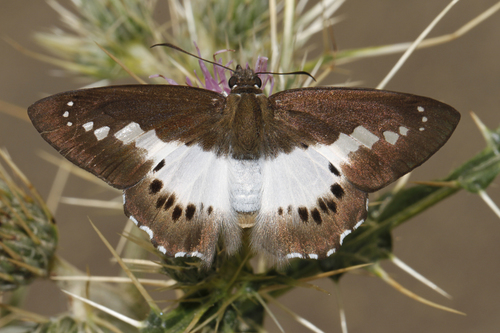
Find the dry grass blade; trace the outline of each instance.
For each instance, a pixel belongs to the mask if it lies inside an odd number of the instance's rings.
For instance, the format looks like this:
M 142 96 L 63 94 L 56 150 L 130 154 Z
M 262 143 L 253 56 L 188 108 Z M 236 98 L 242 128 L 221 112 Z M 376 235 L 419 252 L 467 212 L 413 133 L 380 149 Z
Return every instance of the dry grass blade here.
M 263 298 L 277 306 L 290 315 L 296 321 L 311 331 L 318 333 L 323 333 L 323 331 L 321 330 L 309 321 L 300 316 L 288 308 L 266 293 L 261 294 Z
M 340 290 L 339 282 L 335 282 L 334 287 L 335 285 L 335 292 L 337 296 L 337 300 L 339 309 L 340 320 L 342 333 L 348 333 L 346 316 L 345 313 L 345 308 L 344 308 L 342 296 Z
M 115 189 L 109 187 L 106 183 L 95 176 L 89 172 L 84 170 L 80 168 L 75 168 L 73 164 L 67 160 L 63 158 L 55 156 L 41 149 L 37 154 L 39 157 L 52 164 L 59 167 L 59 166 L 71 171 L 72 174 L 90 182 L 97 184 L 107 189 L 114 190 L 117 192 L 122 193 L 122 191 Z
M 72 62 L 61 60 L 60 59 L 44 55 L 30 50 L 25 48 L 15 41 L 7 37 L 4 37 L 4 40 L 18 51 L 21 53 L 38 60 L 47 63 L 57 66 L 62 67 L 69 71 L 80 72 L 85 72 L 85 66 L 76 64 Z
M 120 60 L 110 53 L 107 50 L 97 43 L 96 44 L 97 46 L 111 58 L 121 67 L 133 78 L 138 82 L 141 84 L 146 84 L 146 82 L 139 77 L 134 73 L 127 68 Z
M 97 208 L 102 208 L 118 210 L 123 210 L 123 203 L 115 201 L 111 201 L 91 199 L 78 198 L 68 197 L 61 197 L 60 202 L 65 204 L 72 205 Z
M 27 114 L 25 109 L 16 105 L 0 100 L 0 112 L 2 112 L 6 114 L 17 118 L 25 121 L 29 121 L 29 118 Z
M 6 260 L 18 266 L 27 270 L 36 275 L 41 277 L 47 275 L 47 272 L 43 269 L 38 268 L 25 263 L 14 259 L 6 258 Z
M 230 305 L 237 299 L 241 296 L 241 291 L 234 294 L 223 303 L 218 310 L 218 311 L 204 321 L 191 331 L 195 332 L 199 331 L 202 328 L 206 326 L 215 319 L 222 316 L 224 313 L 227 307 Z M 195 326 L 194 325 L 192 326 L 190 325 L 189 329 L 190 329 Z M 219 319 L 217 322 L 217 327 L 219 324 Z M 187 328 L 186 331 L 188 331 Z
M 481 198 L 496 215 L 500 218 L 500 209 L 488 195 L 484 190 L 479 190 L 478 193 Z
M 459 38 L 487 19 L 499 10 L 500 10 L 500 1 L 452 33 L 444 35 L 423 40 L 418 46 L 417 49 L 431 47 L 449 42 Z M 337 66 L 349 63 L 358 59 L 393 54 L 406 51 L 411 45 L 412 43 L 407 42 L 405 43 L 400 43 L 376 47 L 369 47 L 358 50 L 353 53 L 349 51 L 353 55 L 339 59 L 335 62 Z
M 58 170 L 55 177 L 48 195 L 46 203 L 50 211 L 55 215 L 61 198 L 63 192 L 68 180 L 70 173 L 71 168 L 66 168 L 59 164 Z
M 74 281 L 97 282 L 120 283 L 134 283 L 131 279 L 127 277 L 99 276 L 54 276 L 50 279 L 58 281 Z M 169 280 L 147 279 L 138 278 L 138 280 L 142 285 L 146 285 L 160 287 L 170 287 L 174 286 L 177 282 L 173 279 Z
M 322 273 L 312 276 L 296 280 L 298 286 L 302 286 L 312 288 L 320 291 L 324 291 L 325 293 L 330 294 L 329 293 L 318 287 L 304 283 L 315 280 L 335 275 L 343 273 L 354 270 L 371 265 L 372 265 L 371 263 L 365 264 L 353 266 L 345 268 L 327 272 Z M 290 287 L 291 285 L 281 284 L 279 285 L 274 285 L 260 289 L 258 293 L 264 293 Z
M 72 293 L 65 290 L 61 290 L 65 293 L 76 299 L 77 299 L 83 302 L 112 316 L 134 327 L 139 328 L 143 327 L 145 325 L 141 322 L 125 316 L 113 310 L 92 301 Z
M 441 187 L 458 188 L 460 187 L 459 182 L 455 181 L 412 181 L 412 183 L 420 185 L 423 185 L 435 187 Z
M 11 159 L 7 152 L 1 149 L 0 150 L 0 155 L 9 166 L 15 174 L 25 185 L 30 191 L 34 198 L 38 203 L 48 220 L 52 220 L 52 215 L 48 209 L 44 201 L 35 188 L 24 174 Z
M 0 303 L 0 308 L 3 308 L 15 314 L 18 320 L 25 320 L 34 322 L 39 323 L 45 323 L 49 321 L 49 319 L 44 316 L 39 315 L 35 313 L 28 311 L 15 307 L 5 304 Z
M 446 297 L 450 299 L 452 298 L 451 295 L 450 295 L 419 273 L 405 263 L 395 256 L 391 254 L 390 260 L 397 266 L 418 280 L 437 292 Z
M 413 52 L 416 48 L 424 39 L 441 19 L 445 16 L 448 12 L 459 0 L 452 0 L 445 8 L 418 37 L 411 45 L 401 57 L 395 65 L 387 75 L 377 87 L 377 89 L 383 89 Z
M 375 266 L 372 270 L 375 274 L 377 276 L 394 288 L 403 294 L 417 301 L 432 307 L 449 312 L 462 315 L 465 315 L 465 313 L 459 311 L 430 301 L 419 296 L 409 290 L 405 288 L 389 276 L 380 266 Z
M 89 221 L 96 232 L 108 249 L 112 254 L 127 275 L 147 302 L 153 311 L 160 313 L 161 311 L 155 303 L 149 294 L 141 284 L 135 276 L 121 259 L 111 245 L 102 234 L 98 229 L 92 222 L 89 218 Z
M 260 294 L 255 292 L 253 295 L 263 307 L 268 314 L 278 327 L 282 333 L 286 333 L 285 332 L 283 328 L 275 316 L 260 295 Z

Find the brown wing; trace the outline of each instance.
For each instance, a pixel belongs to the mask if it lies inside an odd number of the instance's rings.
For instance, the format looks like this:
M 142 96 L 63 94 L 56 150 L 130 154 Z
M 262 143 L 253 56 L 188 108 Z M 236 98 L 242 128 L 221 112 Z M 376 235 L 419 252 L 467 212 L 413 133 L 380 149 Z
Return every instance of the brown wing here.
M 448 140 L 459 120 L 460 114 L 449 106 L 428 98 L 405 94 L 367 89 L 311 88 L 284 91 L 271 96 L 268 102 L 274 114 L 273 125 L 296 139 L 295 148 L 288 153 L 286 147 L 280 147 L 283 152 L 275 158 L 265 162 L 263 174 L 262 206 L 252 233 L 252 244 L 254 249 L 269 256 L 279 263 L 291 258 L 322 259 L 332 255 L 340 246 L 343 239 L 363 222 L 367 215 L 368 193 L 382 188 L 424 162 Z
M 203 89 L 181 86 L 155 85 L 131 85 L 129 86 L 117 86 L 71 91 L 54 95 L 41 100 L 29 107 L 28 114 L 36 129 L 41 133 L 42 137 L 71 162 L 101 178 L 111 185 L 121 189 L 127 188 L 135 184 L 156 166 L 152 154 L 153 147 L 148 140 L 155 134 L 164 143 L 174 142 L 185 143 L 198 137 L 218 121 L 225 104 L 225 97 L 217 93 Z
M 459 122 L 460 114 L 450 106 L 429 98 L 407 94 L 369 89 L 323 88 L 305 88 L 285 91 L 272 95 L 269 99 L 277 123 L 310 139 L 306 143 L 318 146 L 322 153 L 331 161 L 336 159 L 343 175 L 358 188 L 367 192 L 375 191 L 387 185 L 421 164 L 436 152 L 448 139 Z

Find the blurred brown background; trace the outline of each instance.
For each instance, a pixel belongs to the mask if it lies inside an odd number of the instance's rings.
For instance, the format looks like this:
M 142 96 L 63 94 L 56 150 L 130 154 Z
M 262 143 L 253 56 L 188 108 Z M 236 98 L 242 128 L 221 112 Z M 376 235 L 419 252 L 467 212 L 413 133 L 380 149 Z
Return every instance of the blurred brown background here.
M 342 279 L 341 288 L 350 332 L 500 332 L 500 240 L 500 221 L 477 195 L 461 192 L 395 230 L 395 255 L 452 295 L 454 299 L 448 300 L 432 291 L 387 261 L 383 266 L 403 286 L 430 300 L 465 312 L 467 316 L 452 314 L 423 305 L 399 293 L 378 279 L 351 274 Z M 500 124 L 500 12 L 464 36 L 444 45 L 417 51 L 388 85 L 387 89 L 428 96 L 452 105 L 462 113 L 462 120 L 448 144 L 413 174 L 412 180 L 426 180 L 443 176 L 484 148 L 483 139 L 470 118 L 469 111 L 474 111 L 491 128 Z M 339 50 L 415 40 L 419 34 L 447 4 L 449 0 L 352 0 L 345 3 L 338 13 L 345 15 L 342 22 L 334 26 L 335 37 Z M 88 223 L 89 216 L 113 243 L 127 220 L 121 212 L 60 205 L 56 215 L 60 233 L 60 255 L 81 269 L 89 268 L 93 275 L 110 275 L 118 273 L 118 268 L 109 262 L 110 255 Z M 24 108 L 45 95 L 77 88 L 81 85 L 69 78 L 51 76 L 53 67 L 21 54 L 0 39 L 0 99 Z M 13 158 L 45 198 L 58 169 L 41 159 L 37 154 L 41 149 L 57 155 L 41 138 L 30 123 L 0 113 L 0 146 L 6 147 Z M 0 33 L 31 49 L 41 51 L 31 37 L 33 32 L 43 30 L 58 24 L 55 12 L 43 1 L 18 0 L 12 1 L 0 0 Z M 295 290 L 279 300 L 327 332 L 340 332 L 336 297 L 309 290 Z M 360 61 L 341 68 L 349 72 L 334 75 L 332 83 L 361 80 L 364 87 L 375 87 L 398 59 L 399 54 Z M 494 4 L 493 0 L 460 1 L 432 32 L 431 36 L 451 33 Z M 28 309 L 46 315 L 54 315 L 64 310 L 66 299 L 50 282 L 36 282 L 30 292 Z M 63 195 L 111 199 L 117 194 L 71 176 Z M 302 332 L 306 330 L 279 309 L 273 308 L 287 332 Z M 500 193 L 497 180 L 487 191 L 494 201 L 500 204 Z M 329 280 L 316 283 L 334 294 L 334 289 Z M 269 319 L 266 326 L 272 333 L 278 330 Z M 157 12 L 159 18 L 168 16 L 165 10 Z M 70 1 L 59 1 L 66 5 Z

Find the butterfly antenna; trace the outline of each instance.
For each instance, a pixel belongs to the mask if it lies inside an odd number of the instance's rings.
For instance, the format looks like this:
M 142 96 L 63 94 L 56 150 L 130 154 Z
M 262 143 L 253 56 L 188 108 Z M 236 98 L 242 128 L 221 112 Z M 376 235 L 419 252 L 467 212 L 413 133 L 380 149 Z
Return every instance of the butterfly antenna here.
M 258 72 L 254 74 L 263 74 L 280 75 L 306 75 L 313 79 L 316 83 L 317 82 L 315 78 L 310 73 L 303 71 L 297 71 L 293 72 L 280 73 L 272 72 Z
M 185 50 L 174 45 L 169 43 L 162 43 L 160 44 L 156 44 L 151 46 L 150 48 L 152 48 L 158 46 L 165 46 L 179 51 L 189 55 L 205 62 L 213 64 L 223 68 L 230 71 L 234 73 L 236 71 L 232 69 L 216 62 L 215 62 L 205 59 L 193 54 L 186 51 Z

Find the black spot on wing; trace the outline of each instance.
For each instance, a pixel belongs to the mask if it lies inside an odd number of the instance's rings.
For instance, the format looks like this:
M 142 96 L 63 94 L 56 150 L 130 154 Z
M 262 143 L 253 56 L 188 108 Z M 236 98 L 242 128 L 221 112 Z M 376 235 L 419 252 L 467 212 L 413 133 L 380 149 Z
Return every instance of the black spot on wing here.
M 213 207 L 211 206 L 209 206 L 207 210 L 208 215 L 210 216 L 213 211 Z
M 322 223 L 322 220 L 321 215 L 318 209 L 316 208 L 314 208 L 311 212 L 311 216 L 312 216 L 314 220 L 318 225 Z
M 307 222 L 308 220 L 308 211 L 306 207 L 300 207 L 299 206 L 298 211 L 299 216 L 303 222 Z
M 152 181 L 149 188 L 150 192 L 150 194 L 155 194 L 159 192 L 162 188 L 163 187 L 163 183 L 161 180 L 157 179 L 156 179 Z
M 329 163 L 329 170 L 336 176 L 340 176 L 340 173 L 336 167 L 331 163 Z
M 176 205 L 172 213 L 172 220 L 175 222 L 179 219 L 182 214 L 183 209 L 182 208 L 180 205 Z
M 162 196 L 160 196 L 157 200 L 156 204 L 156 208 L 159 209 L 164 205 L 167 200 L 168 196 L 166 195 Z
M 164 210 L 168 210 L 171 206 L 172 207 L 175 202 L 176 198 L 175 199 L 175 195 L 176 194 L 172 193 L 166 202 L 164 208 Z
M 283 209 L 284 208 L 280 207 L 278 209 L 278 213 L 281 217 L 283 214 Z
M 318 198 L 317 203 L 320 208 L 324 213 L 328 213 L 328 208 L 323 199 L 322 198 Z
M 186 218 L 188 221 L 192 219 L 196 210 L 196 206 L 193 204 L 188 204 L 188 205 L 186 209 Z
M 333 200 L 329 199 L 325 199 L 325 202 L 328 208 L 334 213 L 338 212 L 337 211 L 337 208 L 336 204 Z
M 164 159 L 160 161 L 153 170 L 153 172 L 157 172 L 165 166 L 165 161 Z
M 338 184 L 333 184 L 330 188 L 330 189 L 333 194 L 337 199 L 341 199 L 344 195 L 345 193 L 341 186 Z

